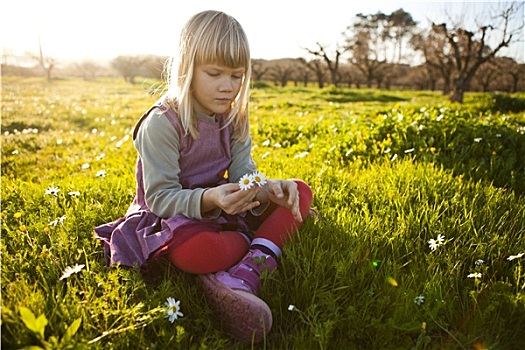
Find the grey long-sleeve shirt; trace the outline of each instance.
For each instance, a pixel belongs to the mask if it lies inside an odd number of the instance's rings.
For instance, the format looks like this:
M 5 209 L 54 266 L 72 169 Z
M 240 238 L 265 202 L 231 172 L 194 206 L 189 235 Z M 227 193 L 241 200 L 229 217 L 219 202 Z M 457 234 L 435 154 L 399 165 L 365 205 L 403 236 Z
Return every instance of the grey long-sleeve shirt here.
M 179 164 L 180 135 L 159 108 L 154 108 L 140 126 L 134 144 L 142 160 L 145 197 L 146 202 L 151 211 L 159 217 L 166 218 L 181 214 L 192 219 L 215 218 L 222 212 L 219 208 L 203 216 L 201 212 L 201 199 L 206 188 L 187 189 L 182 187 L 179 180 L 179 175 L 181 171 Z M 242 175 L 255 171 L 256 166 L 251 156 L 251 137 L 245 142 L 231 141 L 231 163 L 228 168 L 228 178 L 230 182 L 237 182 Z M 200 113 L 197 117 L 209 122 L 214 122 L 215 118 Z M 252 212 L 256 215 L 260 214 L 267 207 L 263 205 Z

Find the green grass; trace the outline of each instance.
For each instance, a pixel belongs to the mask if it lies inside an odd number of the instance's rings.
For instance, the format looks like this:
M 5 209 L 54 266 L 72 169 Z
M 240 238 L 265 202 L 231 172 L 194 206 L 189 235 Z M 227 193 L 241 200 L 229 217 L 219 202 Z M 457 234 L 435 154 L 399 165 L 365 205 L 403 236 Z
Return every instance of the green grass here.
M 274 326 L 267 340 L 254 349 L 516 349 L 525 342 L 525 257 L 511 260 L 507 257 L 525 252 L 525 94 L 467 94 L 464 105 L 453 104 L 436 92 L 264 87 L 252 90 L 251 126 L 254 143 L 253 155 L 260 169 L 269 177 L 301 177 L 314 188 L 314 206 L 322 216 L 307 221 L 297 238 L 285 248 L 280 268 L 268 277 L 261 294 L 274 313 Z M 123 216 L 134 195 L 136 154 L 129 135 L 137 119 L 158 97 L 151 94 L 153 81 L 133 86 L 117 80 L 62 80 L 49 84 L 39 79 L 2 79 L 2 214 L 2 347 L 9 350 L 27 347 L 90 349 L 198 349 L 245 348 L 222 333 L 201 292 L 197 278 L 179 271 L 160 261 L 155 276 L 144 276 L 134 269 L 105 268 L 101 245 L 93 238 L 93 227 Z M 181 301 L 183 316 L 171 324 L 165 317 L 164 303 L 169 296 Z M 78 264 L 86 265 L 82 270 L 60 281 L 64 268 Z M 444 243 L 435 250 L 429 249 L 428 240 L 444 235 Z M 60 189 L 56 195 L 45 193 L 51 187 Z M 424 295 L 424 303 L 418 306 L 413 300 Z M 467 277 L 480 272 L 481 277 Z

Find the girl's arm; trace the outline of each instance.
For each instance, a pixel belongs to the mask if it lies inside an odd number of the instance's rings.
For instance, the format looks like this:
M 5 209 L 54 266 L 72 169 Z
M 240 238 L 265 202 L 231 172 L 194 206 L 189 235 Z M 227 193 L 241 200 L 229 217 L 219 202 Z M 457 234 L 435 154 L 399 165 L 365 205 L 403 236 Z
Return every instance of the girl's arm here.
M 201 197 L 205 190 L 201 188 L 192 190 L 183 189 L 179 181 L 180 168 L 179 163 L 179 136 L 175 129 L 159 109 L 153 109 L 140 126 L 135 139 L 134 144 L 138 151 L 142 162 L 145 200 L 151 211 L 159 217 L 166 218 L 179 214 L 183 214 L 189 218 L 202 219 L 201 209 Z

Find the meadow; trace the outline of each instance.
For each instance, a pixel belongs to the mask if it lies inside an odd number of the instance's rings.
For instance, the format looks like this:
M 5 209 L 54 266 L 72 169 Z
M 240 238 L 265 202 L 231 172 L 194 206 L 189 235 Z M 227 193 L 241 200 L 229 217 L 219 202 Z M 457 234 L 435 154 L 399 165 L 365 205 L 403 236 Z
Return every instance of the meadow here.
M 295 240 L 286 246 L 279 269 L 267 277 L 261 294 L 275 316 L 272 332 L 262 344 L 247 346 L 234 342 L 217 327 L 218 322 L 208 307 L 197 279 L 160 260 L 153 275 L 142 275 L 139 270 L 105 266 L 102 247 L 93 237 L 93 227 L 122 217 L 134 196 L 136 152 L 129 135 L 140 115 L 156 100 L 157 81 L 145 81 L 135 86 L 116 79 L 46 81 L 36 78 L 2 78 L 1 217 L 2 349 L 377 349 L 520 349 L 525 343 L 525 127 L 525 94 L 467 93 L 464 104 L 452 104 L 438 92 L 289 87 L 279 88 L 257 82 L 252 91 L 251 128 L 254 145 L 253 156 L 259 168 L 267 177 L 304 179 L 314 190 L 314 205 L 320 216 L 308 219 Z M 171 297 L 179 301 L 182 315 L 172 323 L 166 317 L 166 300 Z

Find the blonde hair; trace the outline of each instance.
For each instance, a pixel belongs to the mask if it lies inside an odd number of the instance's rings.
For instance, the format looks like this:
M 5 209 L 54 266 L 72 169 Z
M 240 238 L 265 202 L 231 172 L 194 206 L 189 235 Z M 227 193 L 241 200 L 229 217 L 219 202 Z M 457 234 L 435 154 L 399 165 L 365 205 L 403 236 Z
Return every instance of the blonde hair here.
M 196 124 L 196 118 L 194 110 L 194 102 L 191 90 L 192 80 L 195 66 L 201 64 L 216 64 L 232 68 L 244 67 L 245 71 L 240 90 L 232 104 L 227 119 L 227 125 L 233 124 L 234 128 L 233 137 L 240 141 L 245 141 L 249 134 L 248 104 L 249 98 L 249 87 L 251 75 L 250 53 L 248 41 L 245 33 L 238 21 L 232 17 L 222 12 L 209 10 L 201 12 L 191 17 L 182 30 L 180 36 L 178 57 L 174 56 L 169 59 L 166 66 L 167 80 L 168 87 L 163 100 L 163 106 L 172 108 L 177 111 L 185 132 L 195 138 L 199 136 Z

